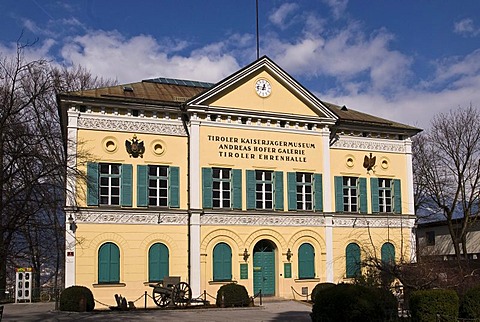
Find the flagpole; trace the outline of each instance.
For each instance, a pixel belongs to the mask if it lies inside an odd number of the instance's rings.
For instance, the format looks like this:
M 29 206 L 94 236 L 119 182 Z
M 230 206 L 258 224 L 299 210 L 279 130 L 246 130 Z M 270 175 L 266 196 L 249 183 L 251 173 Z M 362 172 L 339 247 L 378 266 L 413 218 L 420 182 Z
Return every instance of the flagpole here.
M 259 58 L 259 26 L 258 9 L 258 0 L 256 0 L 256 45 L 257 61 Z

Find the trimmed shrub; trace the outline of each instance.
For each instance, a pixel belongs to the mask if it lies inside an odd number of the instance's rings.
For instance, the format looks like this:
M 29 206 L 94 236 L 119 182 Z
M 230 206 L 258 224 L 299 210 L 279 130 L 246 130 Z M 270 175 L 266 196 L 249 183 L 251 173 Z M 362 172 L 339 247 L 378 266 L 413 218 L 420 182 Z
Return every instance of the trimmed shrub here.
M 248 293 L 246 289 L 243 285 L 239 285 L 234 283 L 230 283 L 222 286 L 220 288 L 217 292 L 216 303 L 217 307 L 234 307 L 249 306 L 250 302 L 250 297 L 249 299 Z
M 461 301 L 459 310 L 459 314 L 461 318 L 476 319 L 480 318 L 480 286 L 477 286 L 466 291 Z
M 319 292 L 323 290 L 336 285 L 336 284 L 328 282 L 323 282 L 325 283 L 319 283 L 315 286 L 313 290 L 312 289 L 311 298 L 312 302 L 316 301 L 315 300 L 315 298 L 318 293 Z
M 441 316 L 443 321 L 457 321 L 459 309 L 459 298 L 456 292 L 452 290 L 433 289 L 431 290 L 425 290 L 415 291 L 410 295 L 409 304 L 412 320 L 415 322 L 437 322 L 437 315 Z
M 392 313 L 392 303 L 394 303 L 396 311 L 396 300 L 391 293 L 388 297 L 388 301 L 385 301 L 386 291 L 366 286 L 351 284 L 339 284 L 321 290 L 316 294 L 311 316 L 312 321 L 333 322 L 339 321 L 350 322 L 380 322 L 396 320 L 397 315 L 390 316 Z M 388 305 L 384 305 L 384 301 L 388 302 Z
M 81 286 L 72 286 L 67 288 L 61 293 L 60 298 L 60 311 L 72 311 L 76 312 L 91 311 L 94 309 L 95 305 L 94 298 L 92 292 L 87 287 Z

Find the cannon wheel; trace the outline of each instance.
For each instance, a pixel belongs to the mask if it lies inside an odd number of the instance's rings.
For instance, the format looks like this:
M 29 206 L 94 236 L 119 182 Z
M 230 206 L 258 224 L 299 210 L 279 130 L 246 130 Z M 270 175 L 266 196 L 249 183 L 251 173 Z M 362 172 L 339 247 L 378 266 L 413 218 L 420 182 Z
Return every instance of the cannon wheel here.
M 153 299 L 156 305 L 160 307 L 165 307 L 169 305 L 171 301 L 169 294 L 163 293 L 160 292 L 154 289 L 153 292 Z
M 175 306 L 178 307 L 185 307 L 189 305 L 191 301 L 192 295 L 191 289 L 189 285 L 185 282 L 180 282 L 173 287 L 172 294 L 172 300 Z

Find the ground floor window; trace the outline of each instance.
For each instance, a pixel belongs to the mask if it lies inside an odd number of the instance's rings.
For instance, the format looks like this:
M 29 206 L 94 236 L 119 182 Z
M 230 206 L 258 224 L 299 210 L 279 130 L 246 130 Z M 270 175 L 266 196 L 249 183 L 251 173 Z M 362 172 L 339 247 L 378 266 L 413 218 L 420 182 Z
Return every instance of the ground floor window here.
M 155 243 L 150 247 L 148 256 L 149 282 L 157 282 L 164 279 L 165 276 L 169 276 L 169 250 L 164 244 L 160 243 Z
M 100 247 L 98 255 L 98 283 L 119 283 L 120 279 L 120 252 L 118 246 L 113 243 L 109 242 L 105 243 Z
M 299 269 L 299 278 L 302 279 L 315 278 L 315 259 L 314 261 L 315 256 L 314 249 L 312 245 L 308 243 L 305 243 L 300 246 L 298 251 Z
M 213 254 L 213 281 L 226 281 L 232 279 L 232 253 L 231 249 L 229 245 L 225 243 L 219 243 L 214 247 Z
M 358 244 L 354 243 L 351 243 L 347 245 L 346 250 L 346 277 L 349 278 L 353 278 L 359 276 L 361 271 L 361 263 L 360 248 Z

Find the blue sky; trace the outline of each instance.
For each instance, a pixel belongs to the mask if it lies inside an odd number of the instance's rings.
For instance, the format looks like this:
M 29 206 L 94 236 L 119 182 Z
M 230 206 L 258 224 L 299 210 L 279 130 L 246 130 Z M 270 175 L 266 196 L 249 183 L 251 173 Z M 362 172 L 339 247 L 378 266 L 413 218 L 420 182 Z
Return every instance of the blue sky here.
M 287 72 L 323 100 L 419 127 L 427 128 L 433 115 L 456 107 L 480 106 L 480 0 L 368 0 L 301 0 L 297 1 L 259 0 L 260 54 L 269 56 Z M 7 56 L 13 53 L 16 41 L 23 31 L 22 41 L 38 40 L 26 53 L 28 59 L 45 58 L 56 64 L 65 65 L 80 64 L 96 75 L 116 79 L 121 83 L 134 82 L 153 77 L 167 77 L 217 82 L 256 59 L 255 20 L 255 0 L 146 0 L 142 1 L 84 0 L 80 1 L 18 0 L 0 0 L 0 55 Z

